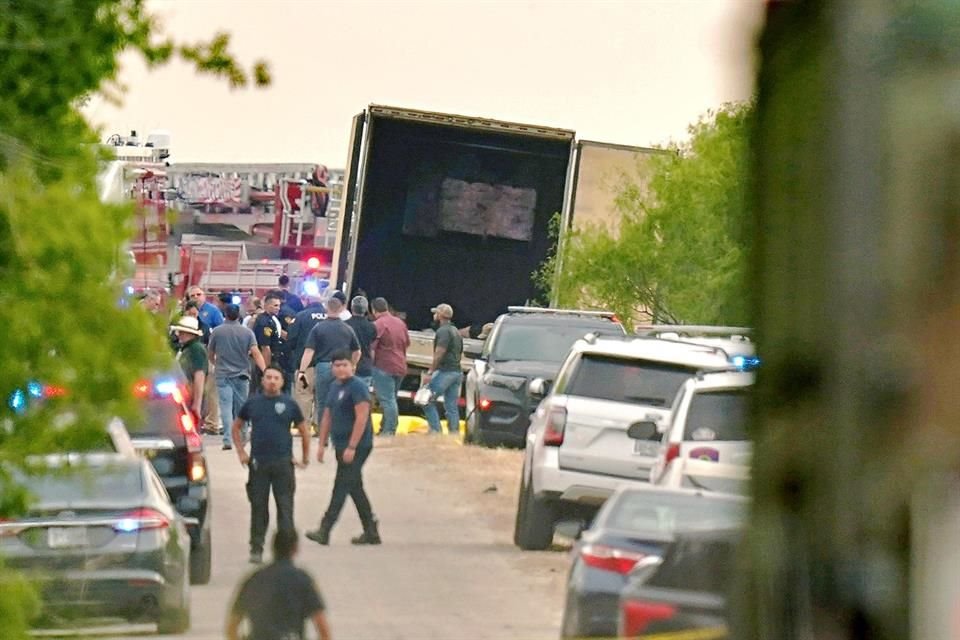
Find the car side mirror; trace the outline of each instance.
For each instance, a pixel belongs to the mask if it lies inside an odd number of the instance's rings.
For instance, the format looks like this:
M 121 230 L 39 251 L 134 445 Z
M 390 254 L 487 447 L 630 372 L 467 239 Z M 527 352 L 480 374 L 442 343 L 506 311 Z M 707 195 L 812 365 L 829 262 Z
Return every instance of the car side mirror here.
M 464 340 L 463 354 L 469 357 L 474 358 L 479 358 L 482 352 L 483 344 L 476 345 L 473 343 L 468 343 Z
M 551 386 L 550 382 L 542 378 L 535 378 L 529 383 L 528 390 L 530 394 L 535 397 L 542 398 L 548 395 Z
M 660 438 L 661 432 L 658 427 L 657 423 L 650 421 L 642 421 L 633 424 L 628 428 L 627 433 L 629 438 L 637 440 L 655 440 Z

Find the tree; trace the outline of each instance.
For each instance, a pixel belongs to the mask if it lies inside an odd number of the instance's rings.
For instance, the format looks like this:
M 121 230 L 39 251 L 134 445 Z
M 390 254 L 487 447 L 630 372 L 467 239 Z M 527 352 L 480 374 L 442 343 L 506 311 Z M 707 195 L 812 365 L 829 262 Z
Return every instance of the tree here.
M 269 71 L 262 61 L 246 72 L 229 52 L 229 37 L 219 33 L 208 43 L 184 44 L 162 37 L 159 26 L 140 0 L 59 0 L 55 2 L 0 0 L 0 322 L 6 338 L 0 361 L 0 518 L 23 511 L 28 501 L 28 491 L 14 483 L 8 470 L 32 453 L 85 449 L 105 438 L 104 426 L 112 416 L 135 417 L 136 407 L 131 395 L 134 381 L 153 368 L 171 365 L 162 337 L 145 313 L 121 305 L 117 255 L 131 233 L 132 207 L 106 206 L 99 201 L 95 184 L 99 155 L 95 150 L 96 135 L 77 110 L 80 101 L 94 91 L 117 91 L 118 56 L 128 50 L 140 51 L 151 65 L 164 63 L 176 55 L 193 63 L 199 71 L 222 77 L 236 87 L 269 84 Z M 33 592 L 16 576 L 0 571 L 0 638 L 21 639 L 36 603 Z M 16 390 L 25 391 L 29 382 L 63 387 L 68 392 L 22 415 L 6 402 Z
M 644 189 L 630 176 L 624 176 L 615 196 L 615 205 L 622 218 L 617 232 L 597 225 L 562 234 L 558 250 L 534 277 L 561 306 L 595 305 L 610 308 L 631 325 L 636 318 L 648 317 L 657 322 L 679 322 L 713 324 L 739 324 L 746 320 L 747 305 L 742 289 L 746 257 L 743 226 L 746 216 L 744 201 L 748 165 L 747 137 L 752 111 L 751 104 L 730 104 L 705 115 L 689 128 L 690 140 L 666 147 L 673 152 L 651 158 L 652 173 L 649 189 Z

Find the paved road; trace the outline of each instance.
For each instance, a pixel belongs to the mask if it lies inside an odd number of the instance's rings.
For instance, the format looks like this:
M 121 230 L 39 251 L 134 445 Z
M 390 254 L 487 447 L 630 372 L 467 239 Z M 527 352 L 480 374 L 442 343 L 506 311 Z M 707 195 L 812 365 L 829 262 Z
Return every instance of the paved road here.
M 562 606 L 562 584 L 567 558 L 563 552 L 523 553 L 511 546 L 511 517 L 519 459 L 517 452 L 482 451 L 453 445 L 438 438 L 414 435 L 377 448 L 368 463 L 366 477 L 372 502 L 380 518 L 383 547 L 353 548 L 348 540 L 361 529 L 351 502 L 326 549 L 305 539 L 299 562 L 314 575 L 328 603 L 334 638 L 390 640 L 395 639 L 449 640 L 460 637 L 495 640 L 557 638 Z M 232 452 L 222 452 L 213 437 L 207 442 L 214 503 L 214 574 L 210 585 L 193 588 L 193 623 L 191 632 L 181 638 L 196 640 L 221 640 L 225 612 L 236 585 L 250 569 L 247 560 L 248 507 L 243 489 L 246 473 Z M 332 487 L 333 465 L 312 463 L 309 469 L 297 473 L 296 520 L 300 531 L 316 526 Z M 144 637 L 130 629 L 108 631 L 103 637 L 126 638 Z

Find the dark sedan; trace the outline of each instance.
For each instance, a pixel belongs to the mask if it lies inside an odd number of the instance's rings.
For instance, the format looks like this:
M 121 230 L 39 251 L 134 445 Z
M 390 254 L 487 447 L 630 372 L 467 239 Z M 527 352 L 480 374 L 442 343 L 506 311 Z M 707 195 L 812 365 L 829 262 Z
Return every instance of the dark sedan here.
M 116 618 L 129 621 L 156 622 L 161 633 L 183 633 L 190 627 L 189 538 L 184 520 L 173 508 L 159 478 L 147 461 L 118 454 L 63 454 L 44 458 L 42 468 L 15 472 L 34 498 L 28 513 L 17 519 L 0 521 L 0 553 L 6 565 L 23 572 L 38 584 L 44 606 L 40 624 L 58 623 L 75 618 Z
M 625 638 L 643 637 L 648 635 L 681 631 L 696 631 L 701 638 L 718 640 L 727 637 L 726 596 L 734 577 L 735 550 L 742 532 L 735 530 L 682 534 L 666 550 L 661 561 L 632 573 L 621 595 L 618 635 Z
M 617 631 L 620 595 L 631 572 L 659 564 L 665 551 L 679 534 L 701 531 L 726 530 L 740 526 L 746 516 L 749 499 L 739 496 L 689 490 L 636 486 L 621 488 L 611 496 L 573 548 L 562 627 L 562 637 L 567 638 L 598 636 L 613 636 Z

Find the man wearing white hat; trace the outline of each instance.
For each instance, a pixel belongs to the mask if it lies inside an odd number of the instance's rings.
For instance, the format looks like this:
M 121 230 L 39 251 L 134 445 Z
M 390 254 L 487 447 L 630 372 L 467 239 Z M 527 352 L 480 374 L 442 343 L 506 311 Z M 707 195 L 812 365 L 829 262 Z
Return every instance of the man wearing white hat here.
M 191 406 L 197 417 L 201 416 L 202 404 L 205 383 L 208 372 L 208 359 L 206 350 L 200 338 L 203 334 L 197 318 L 190 316 L 183 316 L 170 329 L 177 337 L 180 347 L 177 355 L 177 359 L 188 381 L 191 397 Z

